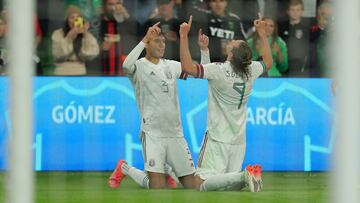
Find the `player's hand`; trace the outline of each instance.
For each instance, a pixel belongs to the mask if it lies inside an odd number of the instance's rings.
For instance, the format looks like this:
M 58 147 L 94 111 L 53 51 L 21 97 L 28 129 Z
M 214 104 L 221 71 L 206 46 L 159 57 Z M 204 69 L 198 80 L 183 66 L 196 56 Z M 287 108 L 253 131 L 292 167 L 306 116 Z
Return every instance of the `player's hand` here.
M 150 27 L 149 27 L 147 32 L 145 36 L 142 41 L 147 44 L 148 42 L 156 37 L 160 34 L 161 30 L 158 26 L 160 23 L 161 22 L 157 22 L 157 23 Z
M 227 55 L 232 54 L 232 50 L 234 49 L 234 44 L 235 40 L 230 40 L 232 41 L 228 41 L 226 45 L 225 50 Z
M 188 23 L 184 22 L 180 25 L 180 29 L 179 31 L 180 37 L 187 37 L 191 27 L 192 23 L 192 16 L 190 16 L 190 18 L 188 22 L 186 22 Z
M 198 44 L 201 50 L 206 51 L 208 51 L 209 40 L 208 36 L 202 33 L 202 29 L 199 29 L 198 34 Z
M 265 27 L 266 25 L 265 21 L 263 20 L 261 15 L 259 12 L 259 18 L 254 21 L 254 25 L 259 36 L 262 37 L 266 37 Z

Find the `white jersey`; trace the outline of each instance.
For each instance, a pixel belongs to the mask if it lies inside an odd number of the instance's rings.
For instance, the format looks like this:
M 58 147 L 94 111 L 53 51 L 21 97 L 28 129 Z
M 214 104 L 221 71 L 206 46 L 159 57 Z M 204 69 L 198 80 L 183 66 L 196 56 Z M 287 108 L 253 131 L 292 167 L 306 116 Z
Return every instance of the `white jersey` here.
M 179 107 L 177 85 L 176 78 L 186 79 L 188 75 L 181 70 L 181 63 L 173 60 L 160 59 L 159 64 L 154 64 L 145 58 L 138 59 L 145 46 L 144 42 L 140 42 L 129 54 L 124 62 L 123 66 L 125 71 L 132 83 L 136 96 L 137 103 L 141 117 L 141 130 L 143 131 L 148 135 L 158 137 L 183 137 L 182 127 L 181 123 Z M 209 57 L 207 54 L 205 57 Z
M 251 92 L 254 80 L 260 76 L 265 70 L 265 63 L 253 61 L 250 66 L 250 75 L 248 80 L 243 79 L 233 71 L 230 62 L 222 63 L 212 63 L 204 65 L 197 65 L 198 73 L 197 78 L 204 78 L 208 79 L 209 88 L 208 89 L 208 105 L 207 132 L 210 138 L 217 141 L 230 144 L 244 144 L 246 140 L 245 136 L 246 126 L 246 108 L 248 99 Z

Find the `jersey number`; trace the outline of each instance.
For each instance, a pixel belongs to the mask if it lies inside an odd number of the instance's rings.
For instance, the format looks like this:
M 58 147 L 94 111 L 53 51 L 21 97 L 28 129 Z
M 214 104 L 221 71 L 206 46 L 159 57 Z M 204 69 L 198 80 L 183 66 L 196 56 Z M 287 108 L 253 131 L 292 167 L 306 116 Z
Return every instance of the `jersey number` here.
M 166 81 L 162 80 L 161 83 L 163 84 L 161 84 L 163 92 L 168 93 L 169 91 L 168 85 Z
M 238 107 L 239 110 L 242 104 L 245 91 L 246 86 L 245 83 L 234 83 L 233 85 L 233 89 L 239 93 L 240 95 L 240 101 Z

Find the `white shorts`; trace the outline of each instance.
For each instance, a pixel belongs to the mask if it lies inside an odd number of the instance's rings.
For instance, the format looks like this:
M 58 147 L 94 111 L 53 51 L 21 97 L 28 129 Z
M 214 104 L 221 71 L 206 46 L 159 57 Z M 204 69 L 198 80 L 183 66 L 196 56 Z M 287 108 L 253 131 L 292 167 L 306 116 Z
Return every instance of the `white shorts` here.
M 143 131 L 140 138 L 142 145 L 143 150 L 144 166 L 145 170 L 149 172 L 161 173 L 165 173 L 166 164 L 170 166 L 172 170 L 177 177 L 181 177 L 193 174 L 195 171 L 193 160 L 186 141 L 184 137 L 176 138 L 160 138 L 146 135 Z
M 207 132 L 204 137 L 201 149 L 199 156 L 197 170 L 195 175 L 199 176 L 201 179 L 205 180 L 210 177 L 214 175 L 227 173 L 232 172 L 241 171 L 245 153 L 246 144 L 233 145 L 220 142 L 208 138 Z

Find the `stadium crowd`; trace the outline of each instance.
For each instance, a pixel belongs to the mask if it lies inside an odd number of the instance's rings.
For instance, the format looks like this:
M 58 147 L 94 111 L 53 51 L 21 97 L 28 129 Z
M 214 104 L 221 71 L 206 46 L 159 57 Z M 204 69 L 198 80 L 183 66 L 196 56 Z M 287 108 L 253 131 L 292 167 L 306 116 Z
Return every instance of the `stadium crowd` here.
M 63 76 L 77 75 L 100 76 L 124 76 L 123 62 L 131 50 L 144 35 L 147 28 L 160 21 L 160 27 L 166 38 L 167 47 L 164 58 L 179 60 L 179 31 L 181 23 L 188 20 L 191 14 L 193 18 L 193 27 L 189 34 L 191 54 L 196 61 L 200 62 L 200 51 L 197 45 L 197 33 L 200 28 L 210 39 L 209 49 L 212 62 L 226 61 L 226 46 L 228 42 L 234 39 L 246 40 L 253 51 L 253 60 L 262 60 L 262 48 L 252 23 L 261 14 L 266 22 L 266 31 L 274 60 L 273 67 L 261 77 L 328 77 L 330 70 L 328 62 L 328 54 L 329 46 L 326 41 L 333 20 L 331 1 L 327 0 L 67 0 L 63 1 L 47 0 L 38 0 L 37 12 L 34 16 L 34 24 L 36 28 L 36 38 L 35 43 L 37 50 L 33 57 L 37 65 L 36 74 L 46 76 L 58 75 Z M 0 17 L 0 71 L 2 75 L 6 74 L 6 65 L 8 60 L 5 42 L 7 30 L 7 16 L 6 5 L 1 3 L 2 11 Z

